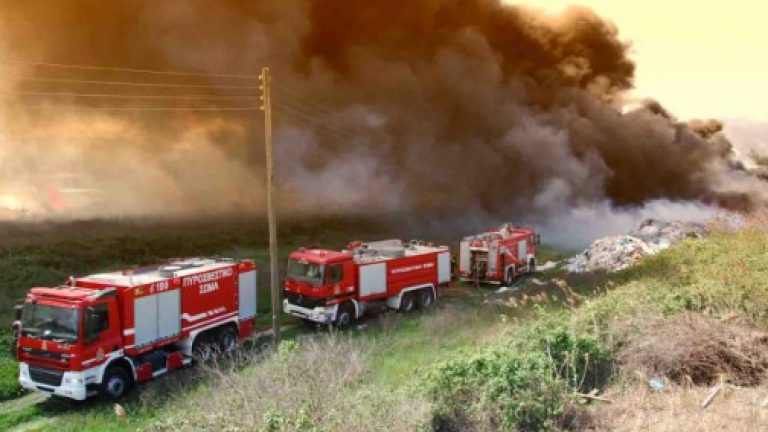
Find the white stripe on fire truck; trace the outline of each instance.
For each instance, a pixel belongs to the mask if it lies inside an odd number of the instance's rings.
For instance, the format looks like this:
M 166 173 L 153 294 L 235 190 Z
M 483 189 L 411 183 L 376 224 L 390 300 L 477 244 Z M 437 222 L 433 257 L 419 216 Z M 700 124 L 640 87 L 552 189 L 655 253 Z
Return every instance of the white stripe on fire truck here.
M 183 314 L 182 317 L 185 320 L 192 322 L 198 321 L 207 317 L 208 317 L 208 312 L 205 312 L 200 314 L 194 315 L 190 315 L 186 313 Z
M 130 329 L 125 329 L 123 332 L 124 336 L 130 336 L 135 334 L 135 328 L 128 328 Z
M 228 314 L 216 317 L 210 320 L 192 325 L 192 326 L 184 328 L 184 330 L 191 331 L 210 324 L 215 323 L 218 321 L 225 319 L 230 318 L 238 314 L 238 312 L 233 312 Z
M 95 358 L 88 360 L 82 362 L 82 365 L 86 366 L 99 361 L 105 362 L 110 359 L 110 358 L 118 355 L 122 355 L 122 350 L 117 350 L 112 352 L 111 352 L 104 355 L 104 357 L 100 358 Z

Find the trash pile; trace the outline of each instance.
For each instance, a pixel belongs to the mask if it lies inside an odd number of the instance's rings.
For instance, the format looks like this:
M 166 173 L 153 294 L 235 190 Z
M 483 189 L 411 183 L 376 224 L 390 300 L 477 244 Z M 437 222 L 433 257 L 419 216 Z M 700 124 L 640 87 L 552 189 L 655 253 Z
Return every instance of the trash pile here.
M 612 272 L 627 268 L 635 264 L 645 256 L 655 254 L 662 250 L 667 248 L 682 240 L 689 238 L 702 238 L 707 236 L 708 230 L 704 225 L 690 222 L 666 222 L 654 219 L 647 219 L 630 231 L 628 235 L 608 237 L 596 241 L 587 249 L 578 255 L 566 260 L 566 270 L 575 273 L 591 272 L 601 270 Z

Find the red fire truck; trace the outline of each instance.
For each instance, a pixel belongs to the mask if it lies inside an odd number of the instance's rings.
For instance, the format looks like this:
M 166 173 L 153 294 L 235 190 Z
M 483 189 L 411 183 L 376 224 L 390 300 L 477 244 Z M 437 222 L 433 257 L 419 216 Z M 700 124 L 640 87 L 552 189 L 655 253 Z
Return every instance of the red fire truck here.
M 473 282 L 477 284 L 482 283 L 512 285 L 517 276 L 525 272 L 535 271 L 537 263 L 536 252 L 540 239 L 532 228 L 519 228 L 511 224 L 504 224 L 500 228 L 490 230 L 478 235 L 465 237 L 460 243 L 459 266 L 459 275 L 461 280 Z
M 256 320 L 257 268 L 253 261 L 196 258 L 172 261 L 154 266 L 72 279 L 64 286 L 56 288 L 32 288 L 25 299 L 17 343 L 17 356 L 20 363 L 20 383 L 25 388 L 52 395 L 79 400 L 98 394 L 117 400 L 135 384 L 144 382 L 190 363 L 195 355 L 207 358 L 217 349 L 227 353 L 237 348 L 239 341 L 252 333 Z
M 368 311 L 392 309 L 409 312 L 417 307 L 429 308 L 438 297 L 440 287 L 451 282 L 450 253 L 448 248 L 415 241 L 405 244 L 400 240 L 388 240 L 377 242 L 363 243 L 357 242 L 350 244 L 346 250 L 340 252 L 322 249 L 300 249 L 290 254 L 288 262 L 285 283 L 284 311 L 310 323 L 331 324 L 344 328 Z

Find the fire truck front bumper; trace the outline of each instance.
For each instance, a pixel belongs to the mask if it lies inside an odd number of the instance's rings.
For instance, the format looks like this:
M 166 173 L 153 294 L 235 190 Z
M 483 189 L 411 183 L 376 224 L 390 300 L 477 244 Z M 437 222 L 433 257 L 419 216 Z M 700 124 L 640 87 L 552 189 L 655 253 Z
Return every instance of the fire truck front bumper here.
M 54 395 L 81 401 L 86 399 L 89 395 L 89 393 L 85 383 L 86 379 L 85 374 L 81 372 L 64 372 L 61 378 L 59 385 L 35 381 L 30 372 L 30 366 L 26 363 L 21 362 L 19 380 L 21 386 L 26 389 L 39 392 L 49 396 Z
M 335 320 L 338 307 L 338 304 L 330 307 L 316 307 L 313 309 L 306 308 L 289 303 L 288 300 L 284 300 L 284 312 L 300 318 L 313 321 L 322 324 L 329 324 Z

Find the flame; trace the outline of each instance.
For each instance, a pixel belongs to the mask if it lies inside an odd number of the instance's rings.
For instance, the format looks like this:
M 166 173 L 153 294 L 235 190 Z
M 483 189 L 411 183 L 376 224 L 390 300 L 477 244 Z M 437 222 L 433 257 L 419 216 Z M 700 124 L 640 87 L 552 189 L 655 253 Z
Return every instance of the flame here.
M 17 196 L 8 194 L 6 195 L 0 195 L 0 208 L 13 211 L 20 211 L 24 209 L 23 202 L 21 198 Z

